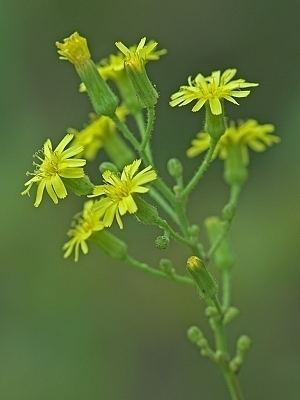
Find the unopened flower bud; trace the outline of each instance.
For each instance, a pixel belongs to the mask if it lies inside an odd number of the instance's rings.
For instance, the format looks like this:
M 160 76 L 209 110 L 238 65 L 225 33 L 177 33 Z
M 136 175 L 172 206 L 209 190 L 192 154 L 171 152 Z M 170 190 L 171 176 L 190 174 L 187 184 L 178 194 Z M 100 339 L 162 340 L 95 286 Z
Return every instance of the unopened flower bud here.
M 159 265 L 160 269 L 168 275 L 173 275 L 175 273 L 175 269 L 174 269 L 172 261 L 168 259 L 164 258 L 160 260 Z
M 163 250 L 167 248 L 169 246 L 170 240 L 166 235 L 160 235 L 162 236 L 158 236 L 155 240 L 155 246 L 159 249 Z
M 242 352 L 243 353 L 249 350 L 251 346 L 252 342 L 250 338 L 246 335 L 241 335 L 243 336 L 240 336 L 237 343 L 237 347 L 238 351 Z
M 217 285 L 213 278 L 206 268 L 202 260 L 195 256 L 190 256 L 187 261 L 187 268 L 200 290 L 203 296 L 208 298 L 212 298 L 216 295 L 217 291 Z
M 203 334 L 201 330 L 198 327 L 194 326 L 193 326 L 188 329 L 187 334 L 188 339 L 193 343 L 195 343 L 195 344 L 199 342 L 199 340 L 203 338 Z
M 140 197 L 138 197 L 135 199 L 138 209 L 135 215 L 139 222 L 140 222 L 147 225 L 154 225 L 158 224 L 161 219 L 158 213 L 157 208 L 150 204 Z
M 174 178 L 178 180 L 179 179 L 182 177 L 183 169 L 182 163 L 176 158 L 172 158 L 168 161 L 167 165 L 168 171 L 170 175 Z
M 110 162 L 102 162 L 99 167 L 99 169 L 102 174 L 107 170 L 111 171 L 115 173 L 117 173 L 119 172 L 115 164 Z
M 227 311 L 225 313 L 223 321 L 225 325 L 229 323 L 237 317 L 240 313 L 240 311 L 235 307 L 229 307 Z
M 190 235 L 194 238 L 197 238 L 199 236 L 200 232 L 200 227 L 198 225 L 194 224 L 190 226 L 188 230 Z

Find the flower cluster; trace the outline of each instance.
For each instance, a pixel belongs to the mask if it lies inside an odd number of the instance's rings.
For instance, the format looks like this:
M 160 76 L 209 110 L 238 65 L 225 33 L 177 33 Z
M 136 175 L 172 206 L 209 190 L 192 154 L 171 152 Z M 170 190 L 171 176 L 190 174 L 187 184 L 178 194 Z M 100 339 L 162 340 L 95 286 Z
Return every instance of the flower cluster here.
M 210 76 L 204 77 L 200 72 L 193 80 L 191 76 L 188 79 L 188 85 L 181 86 L 178 92 L 174 93 L 171 97 L 170 105 L 173 107 L 186 105 L 196 100 L 196 103 L 191 110 L 194 112 L 199 111 L 207 102 L 213 115 L 219 115 L 223 113 L 222 100 L 224 99 L 238 105 L 237 101 L 233 98 L 235 97 L 239 98 L 246 97 L 250 94 L 250 90 L 243 90 L 243 89 L 257 86 L 257 83 L 249 83 L 242 79 L 232 80 L 237 73 L 237 69 L 227 69 L 221 75 L 221 71 L 214 71 Z
M 32 186 L 37 185 L 36 197 L 34 204 L 38 208 L 46 191 L 55 204 L 67 196 L 67 189 L 78 195 L 100 198 L 85 202 L 83 209 L 68 233 L 70 238 L 64 247 L 66 258 L 74 251 L 77 262 L 80 250 L 85 254 L 88 252 L 87 242 L 94 232 L 106 229 L 94 237 L 111 237 L 107 229 L 116 221 L 120 229 L 123 229 L 123 215 L 137 213 L 138 220 L 147 221 L 160 221 L 160 228 L 166 225 L 160 217 L 156 208 L 139 197 L 150 190 L 149 184 L 158 178 L 153 166 L 150 142 L 155 116 L 155 107 L 159 96 L 147 73 L 145 66 L 150 61 L 156 61 L 166 53 L 166 49 L 158 49 L 158 43 L 152 40 L 148 41 L 143 37 L 138 44 L 128 47 L 120 41 L 115 43 L 118 52 L 103 59 L 97 65 L 93 62 L 86 39 L 76 32 L 61 42 L 55 42 L 60 58 L 73 63 L 81 81 L 80 91 L 87 91 L 95 113 L 87 125 L 80 130 L 71 129 L 54 150 L 49 138 L 41 150 L 35 154 L 35 169 L 31 177 L 25 184 L 26 189 L 21 194 L 29 194 Z M 182 166 L 174 161 L 168 164 L 169 173 L 175 180 L 177 184 L 176 188 L 185 200 L 197 184 L 212 159 L 218 156 L 226 160 L 224 169 L 227 183 L 242 182 L 241 175 L 238 170 L 247 165 L 249 160 L 248 149 L 260 152 L 275 143 L 279 143 L 279 138 L 272 134 L 275 128 L 270 124 L 259 125 L 254 119 L 236 124 L 232 123 L 225 131 L 224 100 L 237 104 L 236 98 L 247 97 L 250 93 L 249 88 L 258 86 L 243 79 L 235 79 L 236 69 L 228 69 L 223 72 L 215 71 L 206 77 L 199 73 L 195 78 L 189 77 L 187 85 L 181 86 L 179 90 L 171 96 L 170 106 L 182 106 L 195 102 L 192 111 L 197 111 L 206 106 L 205 132 L 198 133 L 186 155 L 193 157 L 209 149 L 205 167 L 201 167 L 188 183 L 184 186 Z M 173 205 L 178 203 L 174 192 L 160 179 L 150 194 L 155 202 L 177 222 L 178 218 Z M 95 160 L 98 151 L 103 148 L 110 162 L 101 164 L 103 183 L 94 187 L 83 168 L 87 161 Z M 111 79 L 118 92 L 117 97 L 110 86 Z M 139 136 L 131 129 L 134 124 L 139 132 Z M 143 112 L 147 108 L 147 121 Z M 140 169 L 142 162 L 145 168 Z
M 44 144 L 43 149 L 35 154 L 34 157 L 40 161 L 40 165 L 36 162 L 32 163 L 36 166 L 35 172 L 27 174 L 34 176 L 25 183 L 26 189 L 21 194 L 29 194 L 31 187 L 35 184 L 37 184 L 37 190 L 35 204 L 34 202 L 35 207 L 40 206 L 45 188 L 48 194 L 55 204 L 58 204 L 58 199 L 64 199 L 67 195 L 67 191 L 63 181 L 61 178 L 71 179 L 75 179 L 84 177 L 84 171 L 82 167 L 86 164 L 86 160 L 74 157 L 80 154 L 83 150 L 83 146 L 72 146 L 66 149 L 66 147 L 73 139 L 74 135 L 67 134 L 53 151 L 51 141 L 49 138 Z
M 275 128 L 272 124 L 260 124 L 256 121 L 252 119 L 247 120 L 247 121 L 236 124 L 232 122 L 220 139 L 217 145 L 214 153 L 214 157 L 218 156 L 222 159 L 226 159 L 228 155 L 228 149 L 234 145 L 237 145 L 241 148 L 244 166 L 248 164 L 249 160 L 248 148 L 257 152 L 261 152 L 273 144 L 279 143 L 280 139 L 278 136 L 272 134 Z M 206 151 L 210 147 L 211 139 L 210 135 L 205 132 L 200 132 L 192 142 L 192 146 L 187 151 L 188 157 L 194 157 Z

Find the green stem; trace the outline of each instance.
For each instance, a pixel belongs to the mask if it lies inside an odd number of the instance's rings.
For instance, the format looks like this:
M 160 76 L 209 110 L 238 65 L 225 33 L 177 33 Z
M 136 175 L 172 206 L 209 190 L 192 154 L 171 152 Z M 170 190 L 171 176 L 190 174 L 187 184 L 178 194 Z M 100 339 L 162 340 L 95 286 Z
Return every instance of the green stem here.
M 141 152 L 144 150 L 149 143 L 151 138 L 151 135 L 153 130 L 155 118 L 155 108 L 153 107 L 151 107 L 147 109 L 147 125 L 144 136 L 142 141 L 141 148 Z
M 136 122 L 136 124 L 140 133 L 141 138 L 143 139 L 145 135 L 145 123 L 143 113 L 140 111 L 134 114 L 134 118 Z
M 218 355 L 219 353 L 219 358 L 217 362 L 219 366 L 225 381 L 232 400 L 243 400 L 243 396 L 241 390 L 238 379 L 235 373 L 231 369 L 229 363 L 229 357 L 227 348 L 227 344 L 225 330 L 222 315 L 219 315 L 214 321 L 214 330 L 216 349 Z
M 211 163 L 214 151 L 218 142 L 218 141 L 212 138 L 211 141 L 210 147 L 207 152 L 203 161 L 194 175 L 190 181 L 187 185 L 183 190 L 181 194 L 183 198 L 187 198 L 192 191 L 196 186 L 201 179 Z
M 228 202 L 225 206 L 223 210 L 223 220 L 224 218 L 223 228 L 222 232 L 212 245 L 209 250 L 207 256 L 208 259 L 211 259 L 212 256 L 222 242 L 229 230 L 231 226 L 232 221 L 235 215 L 236 210 L 241 190 L 241 185 L 232 185 L 230 191 L 230 197 Z
M 229 308 L 231 300 L 231 273 L 230 269 L 227 268 L 222 270 L 222 276 L 223 294 L 222 292 L 223 297 L 222 306 L 223 304 L 223 309 L 226 310 Z
M 158 192 L 152 187 L 151 187 L 148 193 L 163 210 L 170 216 L 175 223 L 179 225 L 180 224 L 177 215 L 173 209 L 165 199 L 165 198 L 161 196 L 159 192 Z
M 137 152 L 139 152 L 140 146 L 139 142 L 128 128 L 126 124 L 124 122 L 120 120 L 118 116 L 115 114 L 112 118 L 112 119 L 115 123 L 118 129 L 122 132 L 124 136 L 132 145 Z
M 162 228 L 167 230 L 170 234 L 173 239 L 181 243 L 190 247 L 191 246 L 191 242 L 187 238 L 183 237 L 174 230 L 165 220 L 161 220 L 158 225 Z
M 171 274 L 167 274 L 162 271 L 155 268 L 151 267 L 145 263 L 141 262 L 130 256 L 127 256 L 125 260 L 126 264 L 141 271 L 157 277 L 163 278 L 179 283 L 191 285 L 195 285 L 192 279 L 186 276 L 183 276 L 175 273 Z

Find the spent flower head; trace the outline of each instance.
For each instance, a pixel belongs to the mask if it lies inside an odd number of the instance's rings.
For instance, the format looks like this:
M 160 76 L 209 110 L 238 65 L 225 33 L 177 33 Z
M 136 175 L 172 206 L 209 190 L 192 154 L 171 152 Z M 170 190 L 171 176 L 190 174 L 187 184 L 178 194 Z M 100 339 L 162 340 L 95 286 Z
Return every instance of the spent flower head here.
M 137 212 L 138 208 L 134 199 L 134 194 L 149 192 L 149 188 L 144 185 L 156 179 L 157 175 L 150 165 L 138 172 L 141 160 L 136 160 L 128 165 L 126 165 L 120 175 L 108 170 L 102 174 L 105 184 L 95 186 L 94 191 L 92 196 L 105 196 L 97 202 L 97 208 L 103 218 L 104 225 L 109 228 L 112 224 L 115 217 L 121 230 L 123 227 L 121 217 L 127 213 L 133 214 Z
M 71 178 L 75 179 L 84 177 L 84 171 L 82 167 L 86 164 L 86 159 L 73 158 L 83 151 L 83 146 L 71 146 L 66 149 L 66 147 L 73 139 L 74 135 L 68 133 L 53 151 L 51 142 L 49 138 L 45 143 L 42 150 L 33 155 L 40 163 L 33 162 L 36 168 L 33 173 L 28 173 L 28 175 L 33 175 L 33 177 L 25 183 L 26 188 L 22 193 L 22 195 L 29 194 L 31 187 L 35 184 L 37 184 L 37 191 L 34 206 L 38 207 L 41 203 L 45 187 L 48 194 L 56 205 L 59 199 L 65 198 L 67 195 L 67 191 L 63 181 L 61 178 Z
M 74 250 L 75 260 L 77 262 L 79 258 L 79 252 L 80 248 L 84 254 L 88 254 L 88 246 L 86 242 L 90 238 L 93 233 L 104 229 L 104 224 L 100 219 L 100 215 L 95 206 L 96 204 L 94 201 L 90 200 L 86 202 L 85 201 L 83 210 L 81 213 L 74 217 L 73 225 L 68 234 L 70 240 L 65 243 L 63 247 L 64 252 L 64 258 L 69 257 Z
M 58 52 L 60 56 L 60 59 L 69 61 L 75 65 L 79 65 L 84 63 L 89 60 L 90 60 L 91 56 L 88 47 L 86 38 L 80 36 L 78 32 L 76 32 L 64 39 L 63 42 L 64 43 L 56 42 L 56 47 L 58 48 Z
M 205 77 L 200 73 L 193 80 L 191 76 L 188 79 L 188 85 L 181 86 L 178 92 L 174 93 L 171 97 L 170 105 L 173 107 L 177 106 L 183 106 L 195 101 L 197 102 L 192 109 L 193 112 L 199 111 L 207 102 L 213 115 L 221 115 L 223 111 L 222 103 L 223 99 L 227 100 L 237 105 L 239 104 L 233 97 L 246 97 L 250 94 L 250 90 L 242 90 L 246 88 L 258 86 L 258 83 L 251 83 L 247 82 L 243 79 L 232 80 L 238 70 L 234 69 L 227 69 L 221 74 L 220 70 L 212 72 L 211 76 Z
M 222 159 L 226 159 L 228 155 L 228 149 L 233 146 L 236 145 L 240 146 L 242 151 L 242 156 L 244 165 L 248 165 L 249 159 L 248 148 L 257 152 L 262 152 L 272 145 L 280 142 L 280 138 L 277 136 L 272 134 L 275 128 L 272 124 L 259 124 L 255 119 L 250 119 L 245 122 L 241 121 L 237 124 L 232 122 L 220 139 L 215 149 L 214 157 L 218 156 Z M 200 132 L 192 142 L 192 146 L 187 151 L 188 157 L 194 157 L 206 151 L 210 146 L 211 138 L 209 134 L 205 132 Z

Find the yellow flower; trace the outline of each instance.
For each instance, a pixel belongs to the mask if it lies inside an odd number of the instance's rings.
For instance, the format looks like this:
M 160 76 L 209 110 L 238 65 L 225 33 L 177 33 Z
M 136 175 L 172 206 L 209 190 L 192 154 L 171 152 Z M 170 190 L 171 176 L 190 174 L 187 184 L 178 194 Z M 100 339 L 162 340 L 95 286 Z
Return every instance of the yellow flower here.
M 123 225 L 121 217 L 127 213 L 133 214 L 138 210 L 133 195 L 136 193 L 145 193 L 149 191 L 149 188 L 142 186 L 158 178 L 156 173 L 150 165 L 137 173 L 137 172 L 142 160 L 135 160 L 134 162 L 124 167 L 121 176 L 113 172 L 107 170 L 102 174 L 105 184 L 101 185 L 95 187 L 93 196 L 106 196 L 98 201 L 97 208 L 103 217 L 104 226 L 108 227 L 112 225 L 114 218 L 116 218 L 118 224 L 121 229 L 123 229 Z
M 83 150 L 82 154 L 85 159 L 89 160 L 93 160 L 96 156 L 98 151 L 102 148 L 107 137 L 117 132 L 116 126 L 112 119 L 106 116 L 95 117 L 91 122 L 80 131 L 73 129 L 69 129 L 70 133 L 75 133 L 74 145 L 82 146 Z M 128 111 L 125 106 L 121 106 L 117 108 L 116 113 L 121 120 L 124 120 L 126 115 Z
M 32 163 L 37 167 L 33 173 L 27 173 L 30 175 L 34 175 L 30 180 L 25 183 L 26 189 L 21 195 L 28 194 L 34 182 L 38 185 L 34 206 L 38 207 L 41 203 L 45 187 L 54 204 L 58 204 L 58 198 L 61 199 L 67 197 L 67 192 L 64 184 L 62 178 L 82 178 L 84 175 L 84 171 L 81 167 L 86 164 L 86 160 L 82 159 L 72 158 L 83 151 L 83 146 L 72 146 L 67 149 L 64 148 L 72 141 L 74 135 L 68 133 L 53 151 L 51 142 L 49 138 L 45 143 L 42 150 L 33 155 L 41 162 L 40 164 Z
M 278 136 L 270 134 L 274 131 L 274 126 L 271 124 L 266 124 L 260 125 L 257 121 L 250 119 L 244 122 L 240 122 L 237 126 L 233 123 L 227 128 L 225 132 L 221 137 L 217 145 L 214 155 L 214 157 L 218 156 L 222 159 L 226 159 L 228 155 L 228 150 L 231 146 L 236 145 L 241 146 L 244 165 L 247 165 L 249 161 L 248 148 L 257 152 L 261 152 L 267 149 L 267 147 L 280 142 L 280 138 Z M 188 157 L 194 157 L 204 152 L 209 148 L 211 139 L 209 134 L 201 131 L 197 136 L 197 138 L 192 141 L 192 146 L 187 151 Z
M 249 83 L 242 79 L 231 80 L 236 75 L 237 69 L 227 69 L 221 75 L 221 71 L 214 71 L 208 78 L 199 73 L 193 80 L 190 76 L 188 82 L 188 86 L 181 86 L 178 92 L 174 93 L 171 97 L 170 105 L 173 107 L 178 105 L 183 106 L 195 101 L 197 102 L 192 109 L 193 112 L 199 111 L 204 105 L 204 104 L 208 102 L 212 114 L 217 115 L 222 114 L 222 99 L 227 100 L 237 105 L 238 104 L 234 97 L 246 97 L 250 94 L 250 90 L 240 90 L 246 88 L 258 86 L 256 83 Z
M 63 43 L 56 42 L 56 46 L 60 55 L 60 59 L 69 61 L 75 65 L 79 65 L 83 64 L 91 58 L 86 39 L 78 34 L 78 32 L 76 32 L 64 39 Z
M 65 250 L 64 257 L 65 258 L 69 257 L 74 249 L 75 257 L 75 261 L 77 262 L 79 258 L 79 252 L 80 248 L 84 254 L 88 254 L 88 246 L 86 242 L 94 232 L 104 229 L 104 225 L 100 218 L 100 214 L 95 208 L 96 203 L 91 200 L 86 202 L 85 202 L 83 210 L 80 214 L 75 217 L 74 226 L 69 230 L 68 235 L 71 239 L 63 245 L 63 250 Z
M 127 47 L 121 42 L 114 43 L 124 56 L 123 64 L 124 63 L 130 67 L 137 69 L 142 69 L 148 60 L 149 61 L 157 60 L 163 55 L 167 53 L 165 49 L 160 50 L 156 50 L 158 43 L 152 40 L 146 44 L 146 37 L 142 38 L 137 46 Z

